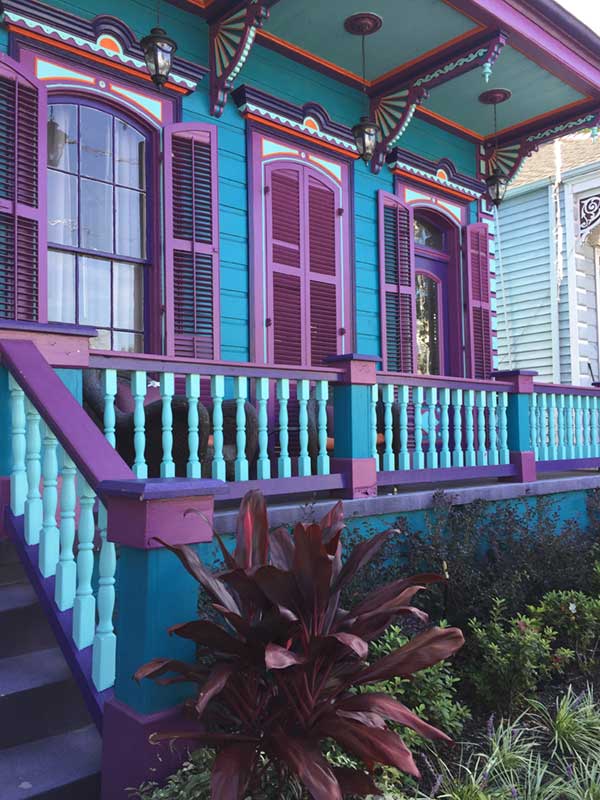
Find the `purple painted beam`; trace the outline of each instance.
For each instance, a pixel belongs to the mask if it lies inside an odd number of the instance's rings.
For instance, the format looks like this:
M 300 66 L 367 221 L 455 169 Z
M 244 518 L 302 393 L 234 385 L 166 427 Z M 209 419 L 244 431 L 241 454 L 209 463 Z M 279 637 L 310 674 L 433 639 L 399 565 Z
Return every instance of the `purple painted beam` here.
M 260 490 L 267 498 L 298 495 L 311 495 L 318 492 L 328 492 L 345 488 L 346 483 L 344 475 L 339 474 L 333 474 L 322 476 L 276 478 L 268 480 L 252 480 L 240 482 L 232 482 L 225 484 L 224 492 L 215 497 L 215 507 L 223 506 L 229 501 L 240 499 L 250 490 Z
M 0 357 L 66 451 L 71 457 L 93 490 L 104 480 L 129 480 L 134 477 L 131 470 L 108 442 L 88 415 L 75 399 L 33 343 L 21 340 L 0 341 Z
M 559 472 L 568 471 L 574 469 L 600 469 L 600 458 L 589 458 L 585 459 L 556 460 L 550 461 L 537 461 L 537 472 Z
M 447 376 L 434 377 L 434 376 L 404 374 L 400 373 L 377 372 L 377 383 L 381 385 L 391 384 L 398 385 L 422 387 L 426 388 L 431 387 L 482 391 L 511 391 L 513 386 L 512 381 L 491 380 L 487 381 Z
M 543 394 L 555 394 L 587 396 L 597 397 L 600 396 L 600 388 L 594 387 L 565 385 L 561 384 L 548 384 L 536 383 L 534 386 L 534 391 Z
M 401 470 L 385 472 L 379 472 L 377 476 L 377 482 L 379 486 L 399 485 L 409 485 L 425 483 L 435 483 L 455 481 L 463 481 L 477 479 L 489 479 L 499 477 L 508 477 L 517 475 L 517 468 L 512 464 L 495 466 L 448 468 L 415 470 Z

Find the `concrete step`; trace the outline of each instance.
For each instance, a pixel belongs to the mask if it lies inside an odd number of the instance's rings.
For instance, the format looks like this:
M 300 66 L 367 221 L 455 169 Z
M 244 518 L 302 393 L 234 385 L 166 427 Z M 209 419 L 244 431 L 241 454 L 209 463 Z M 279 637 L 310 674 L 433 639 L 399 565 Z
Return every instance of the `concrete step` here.
M 28 584 L 14 584 L 8 586 L 0 587 L 0 658 L 6 658 L 42 649 L 46 649 L 55 646 L 56 642 L 50 627 L 33 588 Z
M 0 659 L 0 720 L 10 720 L 10 724 L 0 726 L 0 749 L 11 747 L 48 736 L 52 736 L 89 725 L 89 716 L 77 685 L 59 648 L 54 648 L 31 652 L 7 658 Z
M 99 800 L 99 774 L 101 759 L 101 739 L 94 725 L 0 751 L 0 783 L 2 800 L 80 800 Z

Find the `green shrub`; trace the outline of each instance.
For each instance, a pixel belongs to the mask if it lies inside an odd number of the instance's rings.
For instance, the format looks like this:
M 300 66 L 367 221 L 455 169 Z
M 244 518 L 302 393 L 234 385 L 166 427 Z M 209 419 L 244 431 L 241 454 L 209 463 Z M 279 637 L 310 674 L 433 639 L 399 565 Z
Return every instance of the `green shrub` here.
M 575 652 L 578 664 L 584 672 L 589 672 L 594 666 L 600 647 L 600 598 L 591 597 L 580 591 L 553 591 L 546 594 L 538 605 L 529 607 L 528 615 L 537 626 L 543 628 L 552 626 L 556 634 L 554 642 L 555 646 L 570 648 Z
M 566 765 L 566 777 L 564 794 L 565 800 L 600 800 L 600 762 L 596 759 L 591 759 L 586 761 L 581 761 Z
M 556 635 L 554 630 L 548 627 L 540 629 L 525 616 L 518 616 L 508 620 L 505 614 L 506 601 L 494 597 L 489 622 L 483 623 L 474 618 L 469 622 L 470 640 L 467 674 L 481 704 L 487 708 L 511 711 L 527 697 L 533 695 L 541 682 L 557 672 L 561 672 L 572 659 L 572 652 L 563 648 L 553 648 L 552 643 Z
M 570 685 L 567 691 L 562 697 L 557 698 L 554 708 L 548 709 L 544 704 L 537 700 L 530 701 L 531 712 L 528 716 L 533 731 L 540 742 L 548 747 L 552 758 L 558 755 L 572 759 L 585 760 L 592 759 L 600 763 L 600 708 L 596 702 L 591 688 L 577 695 Z

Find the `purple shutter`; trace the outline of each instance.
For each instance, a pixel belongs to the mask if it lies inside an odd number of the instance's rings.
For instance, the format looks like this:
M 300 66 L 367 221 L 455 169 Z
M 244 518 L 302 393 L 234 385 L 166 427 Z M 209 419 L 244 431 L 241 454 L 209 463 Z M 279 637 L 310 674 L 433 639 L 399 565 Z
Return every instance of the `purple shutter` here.
M 271 350 L 274 362 L 280 364 L 301 365 L 303 361 L 303 285 L 302 265 L 303 259 L 302 234 L 302 173 L 300 168 L 290 167 L 272 168 L 268 174 L 267 192 L 268 252 L 272 290 L 272 298 L 269 309 Z
M 21 65 L 2 54 L 0 58 L 0 318 L 43 322 L 47 321 L 46 292 L 46 242 L 45 153 L 47 110 L 45 88 L 34 79 L 23 73 Z
M 310 343 L 311 347 L 310 362 L 313 367 L 324 364 L 327 358 L 338 354 L 339 306 L 340 299 L 337 282 L 338 268 L 337 223 L 336 197 L 333 188 L 324 182 L 316 175 L 306 172 L 306 189 L 308 196 L 308 246 L 310 281 L 309 299 L 310 307 Z
M 394 372 L 415 373 L 415 290 L 413 232 L 413 210 L 391 195 L 382 195 L 380 202 L 380 245 L 382 300 L 381 304 L 384 360 L 384 367 L 387 371 Z
M 165 257 L 165 289 L 167 320 L 167 334 L 166 353 L 187 358 L 214 359 L 219 358 L 219 307 L 217 149 L 216 127 L 212 125 L 189 123 L 179 123 L 166 126 L 164 134 Z
M 465 226 L 465 241 L 469 291 L 469 332 L 470 378 L 488 379 L 492 368 L 491 327 L 489 260 L 489 237 L 487 225 L 481 222 Z

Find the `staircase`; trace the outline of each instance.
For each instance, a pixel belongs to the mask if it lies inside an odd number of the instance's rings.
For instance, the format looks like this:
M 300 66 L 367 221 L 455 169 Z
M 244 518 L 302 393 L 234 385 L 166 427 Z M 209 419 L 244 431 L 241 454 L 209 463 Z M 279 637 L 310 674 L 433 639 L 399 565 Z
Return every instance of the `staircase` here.
M 76 683 L 58 646 L 40 603 L 24 572 L 12 542 L 0 540 L 0 797 L 4 800 L 34 798 L 38 800 L 98 800 L 100 782 L 101 738 L 87 711 Z

